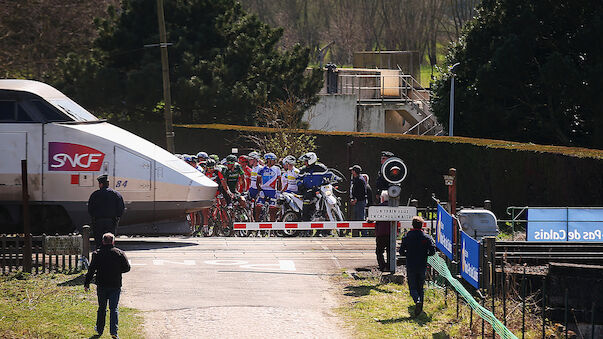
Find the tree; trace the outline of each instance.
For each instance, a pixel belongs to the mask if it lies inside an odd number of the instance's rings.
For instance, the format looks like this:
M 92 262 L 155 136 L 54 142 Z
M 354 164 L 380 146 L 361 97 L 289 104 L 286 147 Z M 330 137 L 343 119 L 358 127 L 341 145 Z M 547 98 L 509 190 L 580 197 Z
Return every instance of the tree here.
M 7 77 L 42 79 L 52 73 L 57 57 L 65 57 L 68 51 L 84 51 L 88 49 L 96 34 L 93 19 L 103 14 L 109 4 L 118 3 L 118 0 L 96 0 L 92 1 L 70 0 L 37 0 L 33 1 L 11 0 L 3 0 L 0 7 L 0 61 L 0 76 Z
M 536 0 L 527 2 L 519 0 L 489 0 L 483 2 L 474 21 L 469 24 L 467 30 L 457 44 L 452 47 L 447 57 L 447 64 L 461 63 L 455 70 L 455 135 L 503 139 L 538 143 L 603 148 L 603 97 L 599 93 L 603 84 L 603 45 L 600 38 L 603 34 L 603 6 L 598 1 Z M 440 122 L 448 123 L 449 109 L 450 73 L 437 80 L 433 100 L 433 109 Z
M 282 34 L 282 29 L 274 29 L 259 21 L 257 17 L 246 13 L 235 0 L 193 0 L 189 1 L 169 1 L 165 3 L 166 26 L 168 34 L 170 70 L 172 93 L 176 121 L 211 123 L 216 122 L 253 124 L 253 112 L 259 107 L 292 93 L 299 98 L 301 107 L 309 107 L 317 101 L 316 95 L 322 86 L 322 73 L 317 69 L 306 74 L 309 57 L 308 50 L 297 45 L 286 51 L 279 51 L 276 46 Z M 123 0 L 120 10 L 110 9 L 108 19 L 98 20 L 99 37 L 95 40 L 93 52 L 87 55 L 71 55 L 61 62 L 61 71 L 56 82 L 59 87 L 102 116 L 110 113 L 117 119 L 160 118 L 162 101 L 161 68 L 158 47 L 143 47 L 159 43 L 155 2 L 146 0 Z

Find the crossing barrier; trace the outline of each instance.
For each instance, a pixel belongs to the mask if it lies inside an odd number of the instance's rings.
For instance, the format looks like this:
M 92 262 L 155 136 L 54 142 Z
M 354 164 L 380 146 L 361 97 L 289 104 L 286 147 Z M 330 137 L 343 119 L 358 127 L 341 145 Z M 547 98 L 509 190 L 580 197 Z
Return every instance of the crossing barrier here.
M 359 221 L 313 221 L 311 222 L 253 222 L 241 223 L 235 222 L 233 225 L 234 230 L 303 230 L 326 229 L 341 229 L 345 230 L 350 229 L 375 229 L 375 222 Z M 412 228 L 412 222 L 410 221 L 398 221 L 398 228 Z

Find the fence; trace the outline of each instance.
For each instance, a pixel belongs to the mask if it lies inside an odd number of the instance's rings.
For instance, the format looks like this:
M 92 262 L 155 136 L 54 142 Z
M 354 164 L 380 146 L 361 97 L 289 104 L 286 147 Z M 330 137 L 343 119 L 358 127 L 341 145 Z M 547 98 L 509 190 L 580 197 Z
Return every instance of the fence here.
M 48 236 L 44 235 L 31 237 L 32 248 L 31 249 L 31 273 L 36 274 L 55 272 L 77 272 L 87 268 L 89 248 L 89 243 L 88 228 L 86 226 L 82 235 L 58 236 Z M 26 237 L 19 235 L 8 235 L 4 234 L 0 236 L 0 274 L 7 274 L 21 270 L 26 271 L 28 264 L 26 255 Z

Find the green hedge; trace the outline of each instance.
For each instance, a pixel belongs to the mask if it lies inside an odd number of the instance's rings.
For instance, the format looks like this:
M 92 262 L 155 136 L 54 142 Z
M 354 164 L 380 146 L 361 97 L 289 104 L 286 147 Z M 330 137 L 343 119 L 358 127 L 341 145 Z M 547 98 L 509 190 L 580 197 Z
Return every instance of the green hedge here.
M 509 206 L 603 206 L 603 151 L 589 149 L 516 143 L 506 141 L 455 137 L 436 137 L 344 132 L 303 131 L 316 135 L 320 161 L 331 167 L 335 167 L 347 175 L 347 168 L 353 164 L 359 164 L 370 176 L 372 185 L 379 166 L 380 150 L 390 150 L 405 161 L 409 171 L 407 178 L 403 183 L 402 201 L 406 203 L 410 199 L 418 199 L 420 207 L 432 204 L 431 197 L 432 192 L 442 200 L 447 200 L 447 190 L 442 177 L 452 167 L 457 169 L 458 185 L 457 198 L 459 206 L 482 206 L 485 199 L 492 201 L 494 211 L 499 219 L 508 219 L 504 209 Z M 177 152 L 194 154 L 202 150 L 224 156 L 234 147 L 247 152 L 250 146 L 241 139 L 242 134 L 274 133 L 271 129 L 243 126 L 215 125 L 179 125 L 175 127 Z M 164 129 L 162 124 L 142 125 L 124 127 L 160 145 L 164 145 Z M 350 149 L 348 161 L 348 143 L 352 143 Z

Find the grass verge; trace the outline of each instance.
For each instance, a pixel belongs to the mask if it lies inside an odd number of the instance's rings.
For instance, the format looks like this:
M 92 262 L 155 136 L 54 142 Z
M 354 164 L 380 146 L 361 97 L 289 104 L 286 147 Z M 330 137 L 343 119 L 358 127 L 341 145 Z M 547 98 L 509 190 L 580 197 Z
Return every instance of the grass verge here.
M 344 317 L 346 323 L 353 324 L 354 336 L 360 338 L 471 338 L 480 337 L 482 332 L 482 321 L 475 313 L 471 316 L 469 307 L 461 301 L 459 305 L 459 316 L 456 315 L 456 296 L 448 290 L 447 305 L 444 296 L 444 290 L 438 287 L 429 287 L 425 289 L 425 299 L 424 312 L 417 317 L 411 316 L 414 312 L 414 303 L 408 292 L 407 286 L 393 283 L 381 284 L 378 278 L 369 276 L 357 281 L 345 275 L 338 280 L 343 287 L 344 302 L 337 312 Z M 535 315 L 527 315 L 526 333 L 525 338 L 540 338 L 541 334 L 538 319 Z M 509 329 L 521 338 L 521 313 L 516 311 L 512 318 L 508 317 Z M 486 322 L 484 328 L 486 338 L 492 336 L 492 327 Z M 552 329 L 547 326 L 547 337 L 551 337 Z M 501 319 L 499 315 L 497 311 L 497 317 Z M 502 307 L 498 306 L 499 312 Z
M 93 329 L 95 324 L 97 307 L 95 285 L 91 286 L 90 292 L 85 293 L 83 287 L 84 275 L 49 274 L 39 275 L 31 275 L 19 273 L 0 278 L 0 338 L 89 338 L 95 334 Z M 119 307 L 119 332 L 120 338 L 142 338 L 142 317 L 137 310 L 124 307 Z M 107 319 L 104 337 L 109 337 L 109 320 Z

